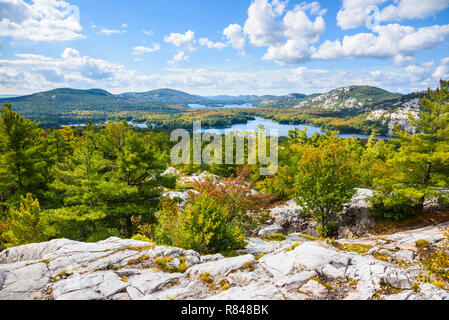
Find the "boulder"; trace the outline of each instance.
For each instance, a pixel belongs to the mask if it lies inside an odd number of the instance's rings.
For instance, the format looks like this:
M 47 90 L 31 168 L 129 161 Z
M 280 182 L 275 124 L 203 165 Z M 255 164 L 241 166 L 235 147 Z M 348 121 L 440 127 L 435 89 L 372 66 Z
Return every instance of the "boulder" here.
M 223 255 L 219 254 L 215 254 L 213 255 L 209 255 L 201 256 L 200 260 L 202 264 L 203 263 L 215 261 L 221 260 L 225 258 Z
M 299 226 L 301 222 L 302 208 L 296 204 L 293 200 L 289 200 L 285 205 L 278 206 L 270 209 L 270 217 L 274 220 L 276 224 L 283 228 L 283 232 L 287 233 L 296 232 L 300 231 Z
M 19 263 L 7 265 L 0 265 L 0 289 L 0 300 L 23 300 L 44 299 L 46 298 L 45 291 L 50 282 L 50 275 L 47 266 L 44 262 L 39 262 L 35 261 L 28 264 L 23 263 Z
M 43 259 L 44 256 L 55 252 L 64 246 L 72 244 L 76 244 L 77 242 L 65 239 L 57 239 L 49 242 L 41 243 L 37 243 L 31 244 L 10 248 L 5 250 L 0 253 L 0 264 L 6 264 L 18 262 L 23 261 L 38 260 Z
M 427 300 L 449 300 L 449 291 L 440 288 L 435 286 L 435 285 L 429 283 L 425 283 L 420 286 L 419 291 L 425 298 Z
M 126 289 L 129 285 L 113 272 L 109 271 L 110 272 L 105 272 L 86 275 L 80 275 L 72 277 L 68 279 L 57 282 L 52 287 L 53 296 L 55 300 L 94 300 L 105 299 Z
M 168 286 L 174 281 L 184 276 L 179 273 L 175 273 L 171 274 L 160 272 L 154 272 L 150 270 L 145 272 L 140 275 L 133 277 L 129 279 L 128 284 L 138 290 L 143 296 L 147 295 L 152 294 L 157 291 L 159 291 Z
M 272 224 L 274 225 L 267 225 L 263 226 L 259 232 L 258 231 L 258 236 L 262 237 L 266 237 L 272 234 L 275 234 L 284 233 L 284 229 L 280 226 L 276 224 Z
M 368 189 L 356 189 L 356 193 L 353 197 L 350 202 L 344 205 L 344 210 L 337 215 L 337 221 L 338 237 L 348 239 L 364 235 L 369 232 L 370 228 L 375 227 L 375 222 L 371 214 L 368 209 L 369 207 L 369 201 L 368 199 L 374 195 L 373 191 Z

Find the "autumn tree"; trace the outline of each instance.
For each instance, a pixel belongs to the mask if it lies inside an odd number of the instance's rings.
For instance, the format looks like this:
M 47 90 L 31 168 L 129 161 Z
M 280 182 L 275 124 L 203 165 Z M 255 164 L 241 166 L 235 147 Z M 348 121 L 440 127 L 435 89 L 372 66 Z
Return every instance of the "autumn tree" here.
M 299 145 L 296 150 L 302 155 L 297 165 L 294 185 L 295 201 L 318 223 L 318 232 L 323 236 L 331 234 L 335 221 L 335 215 L 343 210 L 343 205 L 349 201 L 354 194 L 357 181 L 354 177 L 354 164 L 352 161 L 351 154 L 347 152 L 345 144 L 342 139 L 337 137 L 335 132 L 317 146 L 309 145 Z

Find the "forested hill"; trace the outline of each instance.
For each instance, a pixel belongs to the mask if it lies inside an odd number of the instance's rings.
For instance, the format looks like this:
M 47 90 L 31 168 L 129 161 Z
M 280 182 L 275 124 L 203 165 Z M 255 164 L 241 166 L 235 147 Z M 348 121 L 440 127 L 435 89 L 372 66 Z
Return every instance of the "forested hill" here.
M 206 104 L 214 102 L 213 100 L 203 97 L 189 94 L 181 91 L 170 89 L 160 89 L 146 92 L 131 92 L 122 94 L 118 96 L 126 99 L 141 102 L 158 102 L 174 104 Z
M 367 86 L 349 86 L 336 89 L 321 95 L 309 97 L 299 102 L 295 107 L 298 108 L 311 109 L 315 108 L 324 109 L 340 110 L 345 109 L 362 109 L 368 106 L 385 101 L 399 98 L 403 95 L 396 93 L 392 93 L 379 88 Z
M 98 121 L 103 121 L 112 115 L 144 112 L 159 113 L 169 113 L 176 112 L 180 109 L 188 109 L 178 105 L 170 105 L 165 103 L 153 101 L 136 101 L 117 95 L 112 94 L 104 90 L 98 89 L 81 90 L 66 88 L 62 88 L 18 97 L 0 99 L 0 105 L 7 103 L 12 104 L 13 110 L 33 120 L 39 121 L 44 125 L 49 125 L 66 124 L 81 121 L 83 122 L 87 120 Z
M 104 90 L 98 89 L 81 90 L 66 88 L 62 88 L 49 91 L 37 93 L 30 95 L 11 98 L 6 98 L 0 99 L 0 103 L 11 103 L 15 111 L 26 115 L 38 113 L 42 114 L 49 113 L 69 113 L 73 111 L 84 110 L 91 110 L 109 112 L 116 112 L 128 110 L 165 110 L 171 108 L 164 103 L 155 101 L 149 102 L 141 101 L 137 102 L 118 95 L 114 95 Z
M 113 94 L 104 90 L 98 89 L 81 90 L 64 88 L 18 97 L 0 98 L 0 104 L 11 103 L 13 110 L 33 120 L 40 121 L 42 126 L 52 126 L 79 123 L 83 123 L 88 120 L 96 122 L 103 122 L 109 119 L 118 118 L 141 122 L 150 120 L 155 121 L 162 116 L 166 119 L 173 119 L 173 114 L 194 112 L 187 104 L 200 104 L 219 107 L 224 104 L 236 104 L 251 103 L 260 108 L 271 109 L 276 109 L 283 113 L 283 121 L 292 122 L 289 113 L 294 112 L 305 113 L 332 112 L 338 116 L 361 117 L 360 121 L 367 118 L 374 120 L 379 118 L 379 114 L 371 115 L 375 110 L 384 114 L 405 106 L 419 104 L 418 98 L 424 96 L 426 92 L 403 95 L 390 92 L 379 88 L 366 86 L 351 86 L 335 89 L 327 93 L 307 95 L 299 93 L 294 93 L 283 96 L 277 96 L 267 95 L 263 96 L 251 95 L 229 96 L 224 95 L 204 97 L 170 89 L 162 89 L 144 92 L 131 92 L 120 94 Z M 223 115 L 204 114 L 207 110 L 186 118 L 203 120 L 208 117 L 222 117 Z M 229 108 L 226 113 L 232 113 L 234 122 L 241 118 Z M 302 114 L 301 119 L 305 120 Z

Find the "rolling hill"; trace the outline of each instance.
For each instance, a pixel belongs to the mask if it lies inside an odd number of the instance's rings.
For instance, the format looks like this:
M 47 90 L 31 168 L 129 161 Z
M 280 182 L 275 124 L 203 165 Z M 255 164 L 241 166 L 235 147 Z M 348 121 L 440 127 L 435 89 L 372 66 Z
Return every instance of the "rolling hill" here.
M 33 120 L 40 121 L 42 125 L 51 126 L 59 124 L 66 124 L 88 120 L 97 121 L 103 121 L 108 118 L 111 114 L 148 112 L 155 113 L 167 113 L 178 112 L 179 110 L 188 109 L 181 106 L 175 106 L 160 102 L 136 101 L 117 95 L 112 94 L 104 90 L 98 89 L 81 90 L 66 88 L 62 88 L 19 97 L 5 98 L 0 99 L 0 105 L 7 103 L 12 104 L 13 110 Z
M 386 101 L 390 101 L 401 97 L 401 94 L 393 93 L 387 91 L 379 88 L 366 86 L 349 86 L 336 89 L 324 94 L 311 96 L 299 101 L 295 108 L 310 109 L 344 110 L 350 109 L 363 111 L 368 107 Z
M 134 92 L 124 93 L 117 96 L 119 97 L 128 100 L 139 102 L 156 102 L 172 104 L 207 104 L 215 102 L 210 99 L 204 97 L 192 95 L 181 91 L 170 89 L 159 89 L 155 90 L 146 92 Z

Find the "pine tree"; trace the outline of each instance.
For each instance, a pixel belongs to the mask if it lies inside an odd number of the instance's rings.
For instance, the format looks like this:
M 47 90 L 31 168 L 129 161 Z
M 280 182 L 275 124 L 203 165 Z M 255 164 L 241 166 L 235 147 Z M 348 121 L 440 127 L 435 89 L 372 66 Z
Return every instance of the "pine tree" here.
M 41 242 L 46 240 L 46 237 L 44 233 L 45 229 L 38 200 L 33 198 L 31 194 L 27 194 L 26 197 L 20 196 L 20 209 L 11 209 L 10 215 L 7 226 L 7 231 L 3 233 L 2 237 L 6 242 L 6 247 L 10 247 L 33 243 Z
M 382 197 L 385 202 L 392 202 L 392 198 L 396 198 L 399 206 L 411 205 L 417 215 L 423 213 L 425 200 L 436 198 L 443 201 L 448 201 L 448 195 L 440 192 L 440 189 L 449 187 L 449 81 L 441 81 L 441 87 L 435 90 L 428 90 L 429 98 L 425 97 L 421 101 L 420 117 L 416 118 L 410 116 L 411 123 L 416 129 L 416 134 L 411 134 L 406 130 L 401 130 L 397 126 L 395 132 L 399 140 L 399 150 L 393 158 L 387 162 L 391 170 L 390 176 L 377 181 L 378 187 L 377 204 L 379 208 Z M 404 212 L 405 208 L 401 208 L 400 212 Z
M 16 206 L 20 200 L 20 196 L 30 193 L 41 198 L 43 189 L 45 191 L 45 173 L 47 164 L 44 156 L 45 150 L 42 140 L 42 129 L 38 128 L 38 124 L 24 118 L 13 111 L 11 105 L 7 104 L 0 110 L 0 211 L 0 215 L 5 215 L 7 209 Z
M 110 166 L 110 162 L 105 160 L 101 152 L 97 150 L 88 137 L 85 137 L 77 142 L 72 158 L 65 163 L 57 164 L 54 169 L 55 180 L 50 186 L 52 192 L 57 200 L 57 209 L 47 210 L 48 215 L 51 222 L 55 229 L 56 236 L 64 236 L 83 240 L 87 240 L 89 236 L 97 231 L 97 223 L 104 219 L 106 215 L 107 209 L 106 192 L 111 189 L 110 185 L 108 169 Z
M 164 187 L 174 187 L 175 179 L 171 177 L 164 177 L 160 174 L 166 169 L 165 154 L 158 156 L 151 145 L 146 143 L 142 136 L 129 127 L 126 122 L 113 121 L 108 123 L 99 138 L 101 148 L 114 164 L 112 173 L 111 182 L 107 191 L 108 213 L 107 219 L 111 226 L 123 225 L 127 236 L 132 236 L 135 231 L 135 222 L 154 222 L 154 216 Z

